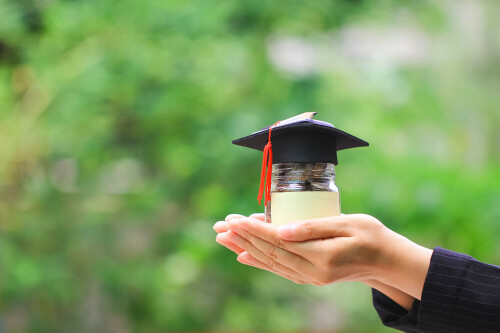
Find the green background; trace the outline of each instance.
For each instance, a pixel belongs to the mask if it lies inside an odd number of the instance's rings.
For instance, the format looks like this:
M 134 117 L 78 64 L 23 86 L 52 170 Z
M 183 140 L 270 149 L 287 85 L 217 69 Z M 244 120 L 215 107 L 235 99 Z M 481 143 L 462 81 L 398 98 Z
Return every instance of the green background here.
M 325 287 L 299 286 L 271 274 L 238 264 L 234 254 L 216 243 L 212 225 L 230 213 L 248 214 L 264 210 L 256 201 L 262 154 L 231 145 L 231 140 L 301 112 L 317 111 L 317 117 L 370 142 L 370 147 L 340 152 L 337 176 L 344 213 L 370 213 L 392 229 L 425 246 L 440 246 L 469 254 L 487 262 L 500 264 L 500 7 L 496 1 L 306 1 L 188 0 L 110 1 L 0 0 L 0 332 L 163 332 L 168 331 L 387 332 L 372 307 L 369 288 L 350 282 Z

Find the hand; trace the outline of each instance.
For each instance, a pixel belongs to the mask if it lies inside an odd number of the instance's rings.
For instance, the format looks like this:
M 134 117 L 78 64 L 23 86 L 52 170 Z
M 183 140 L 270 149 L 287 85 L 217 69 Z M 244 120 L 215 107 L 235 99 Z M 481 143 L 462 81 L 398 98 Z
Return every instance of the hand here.
M 373 217 L 357 214 L 298 222 L 279 227 L 275 225 L 262 223 L 258 218 L 262 215 L 246 218 L 242 216 L 228 216 L 227 222 L 218 222 L 214 228 L 220 233 L 216 240 L 239 254 L 238 260 L 243 263 L 275 272 L 298 283 L 309 283 L 321 285 L 342 281 L 362 281 L 375 280 L 394 287 L 416 298 L 420 298 L 422 288 L 432 251 L 421 247 L 388 229 Z
M 238 253 L 238 261 L 291 277 L 300 283 L 310 283 L 316 285 L 323 285 L 335 282 L 346 281 L 360 281 L 374 278 L 372 266 L 377 259 L 377 242 L 370 242 L 370 237 L 379 238 L 378 233 L 385 227 L 375 219 L 367 216 L 346 216 L 320 219 L 307 222 L 300 222 L 279 228 L 275 225 L 263 223 L 253 216 L 249 218 L 234 215 L 227 218 L 227 231 L 218 235 L 217 241 Z M 218 223 L 216 229 L 222 232 L 223 223 Z
M 228 224 L 231 220 L 245 218 L 245 216 L 238 214 L 231 214 L 226 217 L 225 221 L 220 221 L 215 224 L 213 228 L 219 234 L 216 239 L 218 243 L 225 246 L 238 255 L 237 259 L 240 263 L 258 268 L 274 273 L 294 282 L 298 284 L 306 284 L 306 282 L 294 276 L 290 275 L 285 272 L 280 272 L 253 258 L 243 249 L 230 240 L 230 238 L 237 235 L 233 235 L 233 232 L 228 229 Z M 260 213 L 250 215 L 250 218 L 252 218 L 264 223 L 265 219 L 265 215 Z
M 218 241 L 223 245 L 227 247 L 237 254 L 242 254 L 237 258 L 241 263 L 247 265 L 266 270 L 281 276 L 298 284 L 305 284 L 306 282 L 298 279 L 287 274 L 281 273 L 275 270 L 259 261 L 250 259 L 252 257 L 241 248 L 227 239 L 227 237 L 220 237 Z M 392 299 L 404 308 L 410 310 L 415 299 L 411 296 L 395 288 L 376 280 L 370 279 L 370 280 L 361 281 L 368 286 L 377 289 Z M 219 233 L 224 233 L 229 231 L 227 222 L 229 222 L 234 219 L 240 219 L 246 217 L 238 214 L 231 214 L 226 217 L 225 221 L 217 222 L 214 226 L 214 230 Z M 266 215 L 259 213 L 250 215 L 250 218 L 254 218 L 264 223 Z

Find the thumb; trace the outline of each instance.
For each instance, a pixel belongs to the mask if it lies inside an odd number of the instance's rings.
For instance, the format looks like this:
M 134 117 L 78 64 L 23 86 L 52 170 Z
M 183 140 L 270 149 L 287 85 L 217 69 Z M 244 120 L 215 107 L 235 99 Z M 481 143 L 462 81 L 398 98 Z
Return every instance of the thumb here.
M 293 241 L 304 241 L 308 240 L 330 238 L 344 236 L 348 236 L 347 230 L 348 224 L 347 218 L 344 216 L 334 216 L 330 217 L 310 220 L 298 221 L 283 225 L 278 228 L 278 236 L 284 240 Z

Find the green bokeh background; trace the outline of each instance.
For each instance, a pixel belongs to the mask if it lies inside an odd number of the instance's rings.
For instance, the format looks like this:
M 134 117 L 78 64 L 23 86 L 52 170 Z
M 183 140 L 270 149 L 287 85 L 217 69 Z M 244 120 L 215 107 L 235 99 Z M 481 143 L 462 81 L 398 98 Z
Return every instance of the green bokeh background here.
M 231 140 L 298 113 L 316 110 L 318 119 L 325 120 L 370 142 L 370 147 L 340 152 L 337 178 L 344 213 L 362 212 L 375 216 L 392 229 L 427 247 L 441 246 L 475 256 L 482 261 L 500 264 L 500 3 L 493 1 L 436 1 L 332 0 L 302 1 L 188 0 L 110 1 L 0 0 L 0 332 L 163 332 L 167 331 L 350 332 L 387 332 L 372 307 L 369 288 L 350 282 L 325 287 L 299 286 L 271 274 L 238 264 L 234 255 L 216 243 L 212 225 L 230 213 L 248 214 L 263 210 L 256 201 L 262 154 L 231 145 Z

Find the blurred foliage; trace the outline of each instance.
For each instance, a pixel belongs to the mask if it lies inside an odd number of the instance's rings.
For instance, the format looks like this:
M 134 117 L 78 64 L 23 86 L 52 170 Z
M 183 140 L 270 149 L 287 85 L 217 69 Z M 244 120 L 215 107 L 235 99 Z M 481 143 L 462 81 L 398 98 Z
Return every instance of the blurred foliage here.
M 385 332 L 371 306 L 370 290 L 358 284 L 342 284 L 325 287 L 301 286 L 237 263 L 233 254 L 216 244 L 212 224 L 232 212 L 247 214 L 263 209 L 256 204 L 261 154 L 230 145 L 231 140 L 303 111 L 318 111 L 318 117 L 371 142 L 369 147 L 340 153 L 337 174 L 344 213 L 361 212 L 374 215 L 391 228 L 428 247 L 439 245 L 500 264 L 500 96 L 500 25 L 498 4 L 492 1 L 388 1 L 382 0 L 254 1 L 224 0 L 216 1 L 0 0 L 0 315 L 0 332 L 308 331 Z

